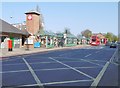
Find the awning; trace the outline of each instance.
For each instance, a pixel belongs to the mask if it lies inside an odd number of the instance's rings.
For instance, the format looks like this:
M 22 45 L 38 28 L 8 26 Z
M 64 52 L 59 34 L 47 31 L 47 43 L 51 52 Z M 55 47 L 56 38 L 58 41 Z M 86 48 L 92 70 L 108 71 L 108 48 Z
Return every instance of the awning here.
M 42 30 L 44 29 L 40 30 L 39 31 L 36 35 L 41 36 L 55 36 L 55 33 L 51 32 L 49 32 L 46 30 Z

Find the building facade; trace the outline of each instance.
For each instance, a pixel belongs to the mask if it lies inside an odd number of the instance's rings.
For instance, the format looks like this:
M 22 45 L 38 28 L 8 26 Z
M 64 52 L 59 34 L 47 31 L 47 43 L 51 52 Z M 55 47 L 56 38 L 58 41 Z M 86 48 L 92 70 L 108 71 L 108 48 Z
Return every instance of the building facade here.
M 8 23 L 3 20 L 0 19 L 0 23 L 2 23 L 1 27 L 2 25 L 2 30 L 0 30 L 0 35 L 1 39 L 0 37 L 1 41 L 0 44 L 0 48 L 8 48 L 8 40 L 10 40 L 11 38 L 12 42 L 12 47 L 15 48 L 19 48 L 24 47 L 25 41 L 28 36 L 29 36 L 29 32 L 28 34 L 27 30 L 20 30 L 12 25 Z

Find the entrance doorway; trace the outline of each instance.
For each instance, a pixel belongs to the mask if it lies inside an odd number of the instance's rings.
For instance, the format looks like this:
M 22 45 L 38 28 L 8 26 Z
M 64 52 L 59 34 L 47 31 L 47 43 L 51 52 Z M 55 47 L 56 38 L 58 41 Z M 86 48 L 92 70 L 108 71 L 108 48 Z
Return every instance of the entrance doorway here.
M 22 46 L 24 46 L 25 38 L 26 37 L 22 36 Z

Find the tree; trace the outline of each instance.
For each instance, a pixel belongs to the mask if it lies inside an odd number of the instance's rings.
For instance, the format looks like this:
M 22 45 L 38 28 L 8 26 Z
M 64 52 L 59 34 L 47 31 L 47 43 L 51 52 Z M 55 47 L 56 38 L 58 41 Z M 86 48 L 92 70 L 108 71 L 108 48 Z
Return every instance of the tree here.
M 90 38 L 92 34 L 92 33 L 93 32 L 88 29 L 85 30 L 81 32 L 82 36 L 85 36 L 86 38 Z
M 107 41 L 112 41 L 112 38 L 113 34 L 109 32 L 106 32 L 108 33 L 104 36 L 109 40 Z
M 77 38 L 80 38 L 78 39 L 82 38 L 82 35 L 81 34 L 77 34 Z
M 118 36 L 114 35 L 113 33 L 107 32 L 108 33 L 104 36 L 109 40 L 107 41 L 118 41 Z
M 113 41 L 115 41 L 113 42 L 118 41 L 118 37 L 115 35 L 113 35 Z

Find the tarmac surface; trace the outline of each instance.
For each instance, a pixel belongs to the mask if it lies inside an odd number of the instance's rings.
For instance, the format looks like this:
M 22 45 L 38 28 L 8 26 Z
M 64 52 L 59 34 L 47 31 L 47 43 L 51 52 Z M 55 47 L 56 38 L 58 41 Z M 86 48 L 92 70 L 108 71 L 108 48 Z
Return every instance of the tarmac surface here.
M 106 46 L 88 46 L 90 47 L 73 48 L 69 49 L 49 51 L 41 53 L 40 52 L 31 54 L 6 57 L 8 59 L 3 59 L 1 63 L 2 63 L 2 70 L 0 73 L 1 76 L 2 74 L 2 84 L 3 88 L 27 88 L 25 87 L 32 88 L 37 88 L 35 87 L 41 88 L 45 88 L 49 87 L 54 88 L 72 88 L 81 88 L 86 87 L 88 88 L 94 86 L 111 86 L 118 87 L 118 64 L 113 62 L 115 58 L 113 58 L 116 54 L 116 48 L 110 48 Z

